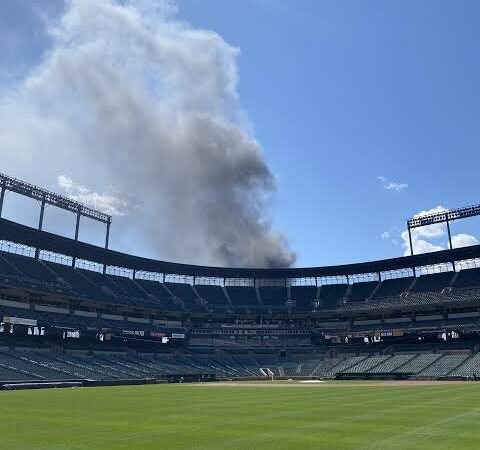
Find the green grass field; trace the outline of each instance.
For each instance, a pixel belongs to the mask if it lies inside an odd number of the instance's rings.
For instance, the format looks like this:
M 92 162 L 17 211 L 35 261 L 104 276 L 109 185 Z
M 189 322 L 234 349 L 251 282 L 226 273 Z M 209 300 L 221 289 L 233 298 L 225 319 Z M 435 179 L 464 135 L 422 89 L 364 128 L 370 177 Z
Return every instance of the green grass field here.
M 258 449 L 264 450 L 301 449 L 356 450 L 389 449 L 455 450 L 480 448 L 480 383 L 468 383 L 459 385 L 417 386 L 281 386 L 273 387 L 165 385 L 0 392 L 0 441 L 3 449 L 67 450 L 80 449 L 156 449 L 235 450 Z

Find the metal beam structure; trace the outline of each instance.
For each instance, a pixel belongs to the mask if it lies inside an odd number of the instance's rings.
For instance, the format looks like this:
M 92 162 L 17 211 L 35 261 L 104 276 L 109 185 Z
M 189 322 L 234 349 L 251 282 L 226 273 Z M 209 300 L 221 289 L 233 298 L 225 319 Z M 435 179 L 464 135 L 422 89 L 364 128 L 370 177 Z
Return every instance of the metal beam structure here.
M 440 223 L 444 223 L 448 221 L 452 221 L 471 217 L 480 215 L 480 205 L 474 205 L 472 206 L 464 207 L 431 214 L 411 218 L 407 220 L 407 226 L 412 229 L 414 228 L 426 226 L 435 224 Z
M 407 220 L 407 228 L 409 236 L 410 253 L 412 257 L 414 253 L 413 249 L 412 234 L 413 229 L 426 226 L 445 223 L 447 228 L 449 244 L 449 248 L 452 249 L 452 240 L 450 226 L 450 222 L 457 220 L 464 219 L 480 215 L 480 205 L 473 205 L 471 206 L 463 207 L 431 214 L 429 214 L 411 218 Z
M 0 173 L 0 186 L 7 191 L 14 192 L 21 195 L 40 201 L 44 200 L 46 204 L 47 204 L 72 212 L 76 214 L 79 210 L 82 216 L 105 223 L 111 222 L 112 218 L 111 216 L 102 212 L 93 209 L 86 206 L 81 203 L 59 194 L 54 193 L 26 182 L 24 182 L 4 174 Z
M 41 249 L 71 257 L 73 267 L 78 259 L 95 262 L 102 265 L 104 274 L 108 266 L 127 268 L 136 271 L 143 271 L 161 274 L 164 281 L 166 274 L 198 277 L 267 279 L 274 278 L 297 278 L 314 277 L 317 285 L 317 277 L 345 276 L 349 278 L 356 274 L 379 273 L 395 270 L 410 269 L 416 274 L 416 268 L 435 264 L 452 263 L 455 270 L 455 262 L 480 257 L 480 245 L 463 248 L 452 249 L 452 239 L 449 222 L 480 215 L 480 205 L 476 205 L 412 218 L 407 221 L 411 256 L 378 261 L 323 267 L 266 269 L 209 267 L 152 260 L 109 250 L 110 231 L 112 220 L 112 216 L 88 207 L 67 197 L 49 191 L 0 173 L 0 239 L 25 245 L 35 248 L 37 259 Z M 38 229 L 32 228 L 1 218 L 1 214 L 5 195 L 7 190 L 39 201 L 41 205 Z M 446 223 L 450 249 L 436 252 L 430 254 L 414 255 L 412 233 L 412 229 L 439 223 Z M 47 204 L 76 214 L 75 238 L 71 239 L 43 231 L 43 224 L 45 209 Z M 81 216 L 101 222 L 106 225 L 105 243 L 104 248 L 78 241 Z
M 8 191 L 39 201 L 41 206 L 40 211 L 38 230 L 42 232 L 43 226 L 44 214 L 46 205 L 50 205 L 76 214 L 75 242 L 79 235 L 80 220 L 82 216 L 106 224 L 106 242 L 105 247 L 107 250 L 109 240 L 110 228 L 112 221 L 112 216 L 97 210 L 91 208 L 66 196 L 55 193 L 7 175 L 0 173 L 0 219 L 1 217 L 5 194 Z M 40 248 L 36 248 L 35 258 L 39 258 Z M 72 266 L 75 266 L 76 257 L 72 261 Z

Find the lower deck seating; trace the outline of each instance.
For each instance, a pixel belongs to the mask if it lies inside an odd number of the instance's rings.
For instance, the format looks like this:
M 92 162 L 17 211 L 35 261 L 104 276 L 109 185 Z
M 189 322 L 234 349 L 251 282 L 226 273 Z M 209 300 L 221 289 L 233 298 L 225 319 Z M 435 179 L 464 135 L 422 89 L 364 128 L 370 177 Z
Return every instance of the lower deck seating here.
M 395 355 L 391 357 L 374 367 L 368 372 L 372 373 L 395 373 L 400 368 L 417 356 L 413 354 L 406 354 L 404 355 Z
M 477 378 L 480 377 L 480 353 L 477 353 L 455 369 L 448 375 L 458 377 L 473 377 Z
M 363 355 L 361 356 L 354 356 L 348 357 L 344 359 L 338 364 L 331 368 L 328 372 L 328 376 L 331 377 L 335 376 L 338 373 L 343 372 L 355 366 L 359 363 L 367 358 L 367 356 Z
M 468 353 L 443 354 L 428 353 L 424 354 L 406 353 L 394 355 L 346 355 L 330 358 L 314 354 L 293 354 L 281 359 L 275 354 L 263 355 L 215 353 L 206 354 L 190 352 L 133 354 L 120 352 L 114 353 L 102 352 L 93 354 L 70 354 L 41 350 L 32 350 L 22 351 L 5 349 L 0 351 L 0 381 L 88 380 L 117 380 L 158 378 L 166 375 L 213 374 L 222 379 L 262 376 L 262 370 L 275 376 L 333 378 L 338 374 L 374 374 L 403 373 L 420 378 L 432 378 L 448 376 L 467 378 L 478 377 L 480 373 L 480 352 L 472 356 Z
M 381 355 L 379 356 L 372 356 L 368 358 L 364 359 L 357 364 L 343 371 L 343 373 L 366 373 L 377 366 L 384 363 L 391 357 L 388 355 Z
M 397 374 L 398 373 L 417 374 L 424 370 L 431 365 L 438 359 L 442 356 L 441 354 L 425 353 L 424 354 L 420 354 L 416 356 L 402 366 L 396 369 Z
M 447 355 L 443 355 L 439 358 L 434 363 L 418 374 L 419 377 L 432 377 L 434 378 L 446 376 L 455 369 L 466 360 L 470 356 L 467 354 L 454 354 L 450 355 L 446 354 Z

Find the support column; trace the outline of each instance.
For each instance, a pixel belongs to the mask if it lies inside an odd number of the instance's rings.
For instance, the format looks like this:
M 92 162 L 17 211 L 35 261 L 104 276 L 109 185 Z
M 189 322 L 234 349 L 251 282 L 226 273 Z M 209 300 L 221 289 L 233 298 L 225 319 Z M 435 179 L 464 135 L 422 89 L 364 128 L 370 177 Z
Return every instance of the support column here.
M 408 233 L 409 237 L 410 255 L 412 256 L 414 255 L 412 237 L 412 233 L 411 228 L 409 224 L 407 224 Z M 416 268 L 414 267 L 412 267 L 414 276 L 416 276 Z
M 452 249 L 453 249 L 452 242 L 450 226 L 449 220 L 447 218 L 446 222 L 448 235 L 449 243 L 449 248 Z
M 410 249 L 410 253 L 412 257 L 414 254 L 413 249 L 412 236 L 411 227 L 409 226 L 408 227 L 409 241 Z
M 78 241 L 79 236 L 79 232 L 81 215 L 81 211 L 79 210 L 78 209 L 76 220 L 75 237 L 75 241 Z M 72 267 L 75 267 L 76 259 L 76 257 L 73 257 L 72 262 Z
M 1 188 L 0 195 L 0 218 L 1 218 L 3 207 L 4 200 L 5 196 L 6 187 L 5 183 L 4 183 Z
M 41 204 L 40 214 L 39 219 L 38 230 L 40 230 L 41 231 L 43 227 L 43 223 L 45 207 L 45 198 L 43 198 Z
M 38 230 L 41 231 L 43 227 L 43 222 L 46 202 L 45 195 L 42 199 L 41 203 L 40 214 L 39 219 Z M 39 260 L 40 249 L 38 248 L 36 248 L 35 253 L 35 259 Z
M 453 249 L 451 233 L 450 224 L 448 217 L 446 221 L 448 235 L 449 243 L 449 247 L 451 251 Z M 456 272 L 456 267 L 455 262 L 453 259 L 451 263 L 452 263 L 453 271 Z
M 105 245 L 105 249 L 108 249 L 109 245 L 109 239 L 110 231 L 111 221 L 109 218 L 106 224 L 106 228 Z M 104 264 L 103 269 L 103 274 L 107 273 L 106 272 L 106 264 Z
M 105 249 L 108 249 L 109 247 L 109 238 L 110 232 L 111 220 L 109 219 L 106 224 L 106 230 L 105 245 Z

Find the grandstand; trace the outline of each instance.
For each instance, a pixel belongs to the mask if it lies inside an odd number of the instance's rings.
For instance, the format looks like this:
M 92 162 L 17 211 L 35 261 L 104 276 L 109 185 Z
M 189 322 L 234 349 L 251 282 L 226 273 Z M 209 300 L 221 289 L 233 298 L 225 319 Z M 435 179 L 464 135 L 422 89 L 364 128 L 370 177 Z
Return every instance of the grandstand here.
M 127 380 L 143 380 L 190 375 L 223 379 L 274 376 L 278 377 L 341 378 L 349 377 L 456 378 L 475 378 L 479 373 L 480 323 L 480 245 L 371 262 L 327 267 L 281 269 L 250 269 L 196 266 L 153 260 L 116 252 L 108 248 L 108 233 L 112 218 L 48 193 L 52 205 L 80 212 L 107 225 L 106 244 L 104 248 L 78 241 L 78 220 L 75 240 L 0 218 L 0 381 L 71 380 L 108 382 Z M 20 181 L 5 188 L 18 188 Z

